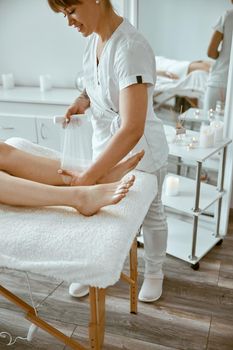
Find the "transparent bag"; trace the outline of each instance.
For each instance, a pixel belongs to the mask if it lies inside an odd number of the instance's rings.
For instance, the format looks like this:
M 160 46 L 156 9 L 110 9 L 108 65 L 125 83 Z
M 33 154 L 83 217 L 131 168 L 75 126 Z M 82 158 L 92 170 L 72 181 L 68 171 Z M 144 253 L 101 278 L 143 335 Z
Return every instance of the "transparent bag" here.
M 63 130 L 64 130 L 63 137 L 63 142 L 61 158 L 61 169 L 71 171 L 75 171 L 80 172 L 84 170 L 90 166 L 92 162 L 92 127 L 91 123 L 89 119 L 86 115 L 81 115 L 79 116 L 73 116 L 70 121 Z

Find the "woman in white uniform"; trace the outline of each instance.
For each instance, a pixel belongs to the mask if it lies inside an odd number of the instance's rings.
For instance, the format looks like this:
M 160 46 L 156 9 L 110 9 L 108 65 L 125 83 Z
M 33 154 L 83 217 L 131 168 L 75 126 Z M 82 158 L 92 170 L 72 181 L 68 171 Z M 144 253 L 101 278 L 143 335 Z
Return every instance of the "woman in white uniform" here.
M 208 57 L 213 58 L 215 61 L 212 67 L 209 77 L 207 85 L 207 90 L 205 95 L 204 108 L 205 110 L 209 110 L 210 108 L 215 109 L 217 101 L 222 101 L 220 102 L 225 103 L 228 75 L 230 59 L 231 47 L 232 42 L 233 22 L 233 10 L 229 10 L 223 15 L 219 18 L 216 24 L 213 28 L 214 32 L 210 41 L 208 49 Z M 233 3 L 233 0 L 230 1 Z
M 162 185 L 166 172 L 168 148 L 162 124 L 160 120 L 155 116 L 153 109 L 152 98 L 156 76 L 154 53 L 144 37 L 126 20 L 116 14 L 109 0 L 48 0 L 50 7 L 56 12 L 62 12 L 67 18 L 69 26 L 72 26 L 88 39 L 83 61 L 85 90 L 67 111 L 66 118 L 72 118 L 72 114 L 83 113 L 88 109 L 92 116 L 94 161 L 92 166 L 85 172 L 73 179 L 73 183 L 88 185 L 93 183 L 132 151 L 144 150 L 145 154 L 137 169 L 156 175 L 158 184 L 158 192 L 147 214 L 143 224 L 145 255 L 145 278 L 139 296 L 139 300 L 149 302 L 157 300 L 162 294 L 163 275 L 162 266 L 166 251 L 167 231 L 167 225 L 161 200 Z M 89 290 L 84 286 L 74 283 L 70 287 L 70 294 L 74 296 L 81 296 L 86 294 Z

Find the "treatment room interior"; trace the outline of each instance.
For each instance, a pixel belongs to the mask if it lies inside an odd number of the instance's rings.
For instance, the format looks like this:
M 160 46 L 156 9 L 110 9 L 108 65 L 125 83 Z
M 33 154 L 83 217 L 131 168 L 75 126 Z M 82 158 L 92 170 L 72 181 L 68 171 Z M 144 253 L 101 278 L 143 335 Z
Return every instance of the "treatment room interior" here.
M 207 55 L 207 49 L 217 18 L 232 6 L 229 0 L 111 0 L 119 14 L 129 19 L 148 40 L 165 73 L 176 73 L 182 71 L 179 81 L 168 77 L 159 76 L 154 95 L 154 111 L 163 122 L 169 147 L 168 176 L 164 183 L 163 200 L 168 220 L 168 233 L 167 252 L 164 268 L 163 294 L 157 302 L 147 303 L 139 302 L 137 315 L 129 312 L 128 285 L 121 280 L 107 289 L 104 346 L 89 345 L 88 325 L 89 321 L 89 297 L 73 298 L 68 294 L 69 284 L 41 274 L 8 268 L 0 261 L 0 284 L 37 309 L 39 316 L 67 336 L 79 341 L 83 345 L 72 349 L 137 350 L 233 350 L 233 227 L 232 162 L 233 156 L 231 140 L 233 136 L 233 49 L 231 56 L 225 105 L 217 111 L 203 111 L 203 104 L 208 74 L 205 70 L 196 70 L 186 77 L 186 71 L 189 63 L 200 60 L 213 62 Z M 13 137 L 20 137 L 57 151 L 62 151 L 64 132 L 61 126 L 53 121 L 54 116 L 62 116 L 83 88 L 82 57 L 86 41 L 78 32 L 67 26 L 63 15 L 53 13 L 49 8 L 46 0 L 0 0 L 0 141 Z M 24 317 L 25 312 L 0 294 L 0 350 L 8 349 L 23 350 L 31 349 L 56 350 L 67 350 L 72 347 L 38 328 L 31 341 L 26 340 L 31 322 Z M 213 113 L 217 118 L 224 135 L 220 142 L 208 148 L 199 147 L 200 127 L 204 121 L 213 121 Z M 138 265 L 138 286 L 142 285 L 144 268 L 143 251 L 143 236 L 138 232 L 137 243 Z M 0 248 L 0 259 L 4 254 L 5 224 L 4 211 L 0 204 Z M 83 129 L 83 140 L 91 140 L 91 128 Z M 128 256 L 123 271 L 127 275 L 131 267 Z M 47 235 L 54 230 L 52 220 L 49 225 Z M 13 216 L 10 211 L 6 214 L 11 221 Z M 187 132 L 177 134 L 177 129 Z M 132 222 L 135 215 L 132 211 Z

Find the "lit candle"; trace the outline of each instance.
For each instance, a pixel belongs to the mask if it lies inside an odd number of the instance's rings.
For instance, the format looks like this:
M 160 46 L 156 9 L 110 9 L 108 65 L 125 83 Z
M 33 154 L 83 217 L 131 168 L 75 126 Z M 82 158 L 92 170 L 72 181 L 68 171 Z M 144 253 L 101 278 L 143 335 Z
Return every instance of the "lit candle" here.
M 187 144 L 186 148 L 188 152 L 189 150 L 190 152 L 190 150 L 195 148 L 195 144 L 191 142 L 192 143 Z
M 210 109 L 208 112 L 208 118 L 210 122 L 214 120 L 215 118 L 215 113 L 213 109 Z
M 224 123 L 220 121 L 212 121 L 210 125 L 214 133 L 214 143 L 217 143 L 222 141 L 223 137 L 223 131 Z
M 214 132 L 212 127 L 210 126 L 204 125 L 201 127 L 200 134 L 199 143 L 200 147 L 205 148 L 209 148 L 213 146 L 214 144 Z
M 165 188 L 165 194 L 168 196 L 176 196 L 178 194 L 179 190 L 179 178 L 175 176 L 168 176 L 166 177 Z
M 194 112 L 194 117 L 197 119 L 199 119 L 200 115 L 200 110 L 198 109 L 197 108 Z
M 2 84 L 4 89 L 11 89 L 13 88 L 15 84 L 14 83 L 14 77 L 12 73 L 8 73 L 10 74 L 2 74 Z

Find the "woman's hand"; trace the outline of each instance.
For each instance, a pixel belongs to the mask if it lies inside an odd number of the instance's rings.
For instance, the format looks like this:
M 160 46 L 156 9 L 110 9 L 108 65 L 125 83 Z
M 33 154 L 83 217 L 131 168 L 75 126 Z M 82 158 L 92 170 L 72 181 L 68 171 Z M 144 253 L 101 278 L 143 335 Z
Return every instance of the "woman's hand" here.
M 84 114 L 86 109 L 90 106 L 90 100 L 86 92 L 86 90 L 84 90 L 82 94 L 76 99 L 72 105 L 68 108 L 66 113 L 65 116 L 66 123 L 69 123 L 70 120 L 74 114 Z
M 89 178 L 84 174 L 84 173 L 76 171 L 72 171 L 61 169 L 59 169 L 58 172 L 59 175 L 70 178 L 68 182 L 64 181 L 64 183 L 69 184 L 71 186 L 85 186 L 94 185 L 95 183 L 96 182 Z

